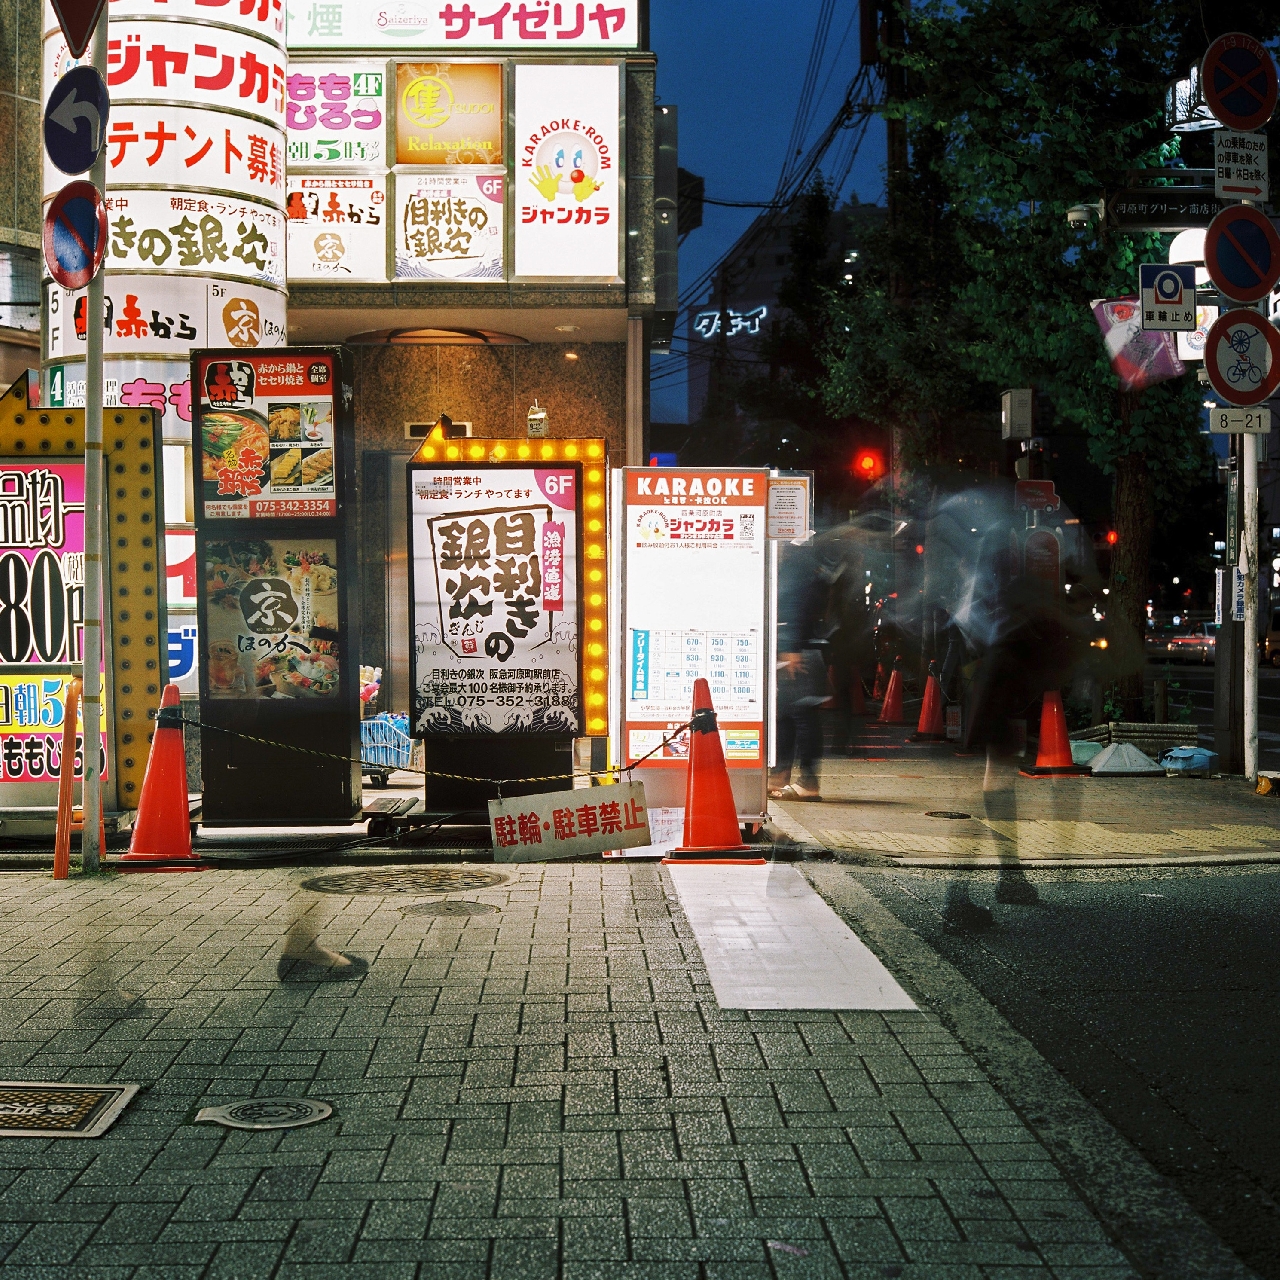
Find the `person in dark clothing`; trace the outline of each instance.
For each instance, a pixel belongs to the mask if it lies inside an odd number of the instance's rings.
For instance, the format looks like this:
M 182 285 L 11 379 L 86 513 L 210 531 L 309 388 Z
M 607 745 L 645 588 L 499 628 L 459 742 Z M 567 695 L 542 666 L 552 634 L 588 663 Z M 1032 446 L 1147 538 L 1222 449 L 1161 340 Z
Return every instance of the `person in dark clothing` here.
M 776 762 L 771 772 L 769 794 L 774 799 L 818 800 L 820 795 L 816 764 L 822 752 L 822 735 L 818 709 L 827 698 L 824 643 L 817 637 L 830 584 L 818 565 L 812 544 L 785 544 L 780 548 L 777 632 Z M 797 775 L 794 784 L 791 780 L 794 767 Z

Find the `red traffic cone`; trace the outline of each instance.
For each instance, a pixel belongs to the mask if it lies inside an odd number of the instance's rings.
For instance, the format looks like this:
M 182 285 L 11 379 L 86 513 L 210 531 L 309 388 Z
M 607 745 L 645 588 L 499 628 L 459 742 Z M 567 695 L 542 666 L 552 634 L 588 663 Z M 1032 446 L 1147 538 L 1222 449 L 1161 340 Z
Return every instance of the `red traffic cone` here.
M 1050 774 L 1067 775 L 1088 773 L 1087 769 L 1077 766 L 1073 763 L 1062 698 L 1060 690 L 1046 690 L 1043 697 L 1039 744 L 1036 763 L 1033 767 L 1020 770 L 1024 775 L 1032 776 Z
M 178 685 L 171 683 L 165 687 L 157 720 L 129 850 L 121 859 L 122 870 L 201 870 L 206 865 L 192 852 L 184 743 Z
M 708 682 L 701 678 L 695 679 L 687 781 L 683 843 L 664 858 L 664 863 L 729 863 L 762 866 L 766 860 L 742 841 L 729 777 Z
M 866 713 L 866 698 L 860 670 L 856 667 L 852 669 L 851 692 L 851 714 L 863 717 Z
M 910 738 L 914 741 L 944 741 L 946 737 L 940 683 L 935 662 L 931 661 L 929 665 L 925 693 L 916 732 Z
M 902 678 L 900 669 L 901 657 L 894 659 L 893 668 L 878 719 L 878 723 L 887 724 L 904 723 L 902 700 Z

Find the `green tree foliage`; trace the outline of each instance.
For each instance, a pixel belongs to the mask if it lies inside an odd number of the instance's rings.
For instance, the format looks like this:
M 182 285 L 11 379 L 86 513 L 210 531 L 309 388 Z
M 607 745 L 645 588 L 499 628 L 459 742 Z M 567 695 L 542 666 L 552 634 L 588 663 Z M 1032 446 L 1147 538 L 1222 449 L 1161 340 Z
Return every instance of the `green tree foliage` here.
M 893 54 L 906 68 L 906 94 L 886 111 L 904 121 L 911 147 L 911 171 L 900 180 L 898 222 L 876 247 L 879 260 L 831 303 L 832 337 L 826 350 L 830 378 L 825 394 L 829 412 L 891 416 L 924 456 L 935 450 L 940 424 L 968 411 L 992 410 L 1000 388 L 1031 385 L 1047 395 L 1058 420 L 1041 429 L 1085 431 L 1093 460 L 1115 478 L 1118 545 L 1113 562 L 1113 613 L 1130 623 L 1125 697 L 1141 692 L 1139 632 L 1147 594 L 1147 565 L 1156 505 L 1170 503 L 1206 472 L 1207 455 L 1198 433 L 1201 395 L 1191 375 L 1122 396 L 1089 307 L 1091 300 L 1135 293 L 1139 262 L 1162 260 L 1168 238 L 1070 228 L 1065 211 L 1124 188 L 1127 170 L 1175 162 L 1177 147 L 1163 127 L 1164 89 L 1219 32 L 1203 26 L 1199 6 L 1170 0 L 976 0 L 960 9 L 946 0 L 926 0 L 901 12 L 907 25 L 906 48 Z M 1280 20 L 1276 11 L 1252 3 L 1223 19 L 1265 38 Z

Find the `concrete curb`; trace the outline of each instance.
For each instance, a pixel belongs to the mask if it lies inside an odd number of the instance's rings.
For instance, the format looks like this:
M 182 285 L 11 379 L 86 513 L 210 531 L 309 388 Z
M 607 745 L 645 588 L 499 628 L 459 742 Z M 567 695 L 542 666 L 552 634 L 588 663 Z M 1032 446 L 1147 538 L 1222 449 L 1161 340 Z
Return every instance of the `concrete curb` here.
M 1254 1280 L 1254 1275 L 1222 1243 L 1183 1198 L 1087 1100 L 1059 1074 L 968 980 L 856 880 L 851 868 L 807 862 L 798 869 L 905 986 L 941 1018 L 1044 1147 L 1065 1176 L 1144 1277 L 1194 1277 L 1198 1280 Z

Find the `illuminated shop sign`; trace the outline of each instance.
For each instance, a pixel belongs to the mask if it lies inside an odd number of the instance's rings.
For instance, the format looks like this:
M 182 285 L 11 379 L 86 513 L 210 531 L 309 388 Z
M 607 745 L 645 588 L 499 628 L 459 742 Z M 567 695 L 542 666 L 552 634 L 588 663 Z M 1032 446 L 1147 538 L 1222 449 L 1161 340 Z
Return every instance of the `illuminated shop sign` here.
M 759 335 L 760 325 L 769 312 L 767 306 L 761 305 L 749 311 L 725 310 L 729 325 L 727 336 L 732 337 L 740 334 Z M 721 327 L 721 312 L 717 310 L 705 310 L 695 314 L 693 321 L 694 331 L 705 340 L 709 340 L 719 334 Z

